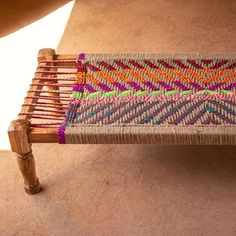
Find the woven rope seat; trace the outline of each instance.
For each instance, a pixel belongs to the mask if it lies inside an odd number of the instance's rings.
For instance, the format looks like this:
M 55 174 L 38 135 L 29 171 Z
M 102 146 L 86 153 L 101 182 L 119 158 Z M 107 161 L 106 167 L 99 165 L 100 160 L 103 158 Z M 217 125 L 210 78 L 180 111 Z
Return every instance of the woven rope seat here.
M 89 143 L 118 143 L 151 144 L 217 144 L 236 145 L 236 57 L 229 55 L 169 55 L 147 54 L 89 54 L 81 53 L 77 55 L 65 55 L 57 54 L 51 49 L 44 49 L 39 52 L 38 58 L 39 64 L 18 119 L 12 122 L 9 129 L 9 134 L 12 150 L 17 153 L 21 170 L 25 180 L 25 188 L 28 193 L 37 193 L 41 189 L 35 173 L 34 163 L 30 143 L 57 142 L 64 144 Z M 26 166 L 24 160 L 31 161 L 32 167 Z

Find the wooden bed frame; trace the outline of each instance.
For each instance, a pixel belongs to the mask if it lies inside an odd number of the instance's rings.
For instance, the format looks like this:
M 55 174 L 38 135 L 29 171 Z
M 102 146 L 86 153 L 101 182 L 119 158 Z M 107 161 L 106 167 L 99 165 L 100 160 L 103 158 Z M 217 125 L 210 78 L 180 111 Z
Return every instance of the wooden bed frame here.
M 38 54 L 38 64 L 41 65 L 43 64 L 46 69 L 37 70 L 22 108 L 21 112 L 16 120 L 11 122 L 8 132 L 12 151 L 16 153 L 17 157 L 17 162 L 24 179 L 24 185 L 25 191 L 29 194 L 34 194 L 39 193 L 42 189 L 36 174 L 35 163 L 31 147 L 33 143 L 58 143 L 57 131 L 58 131 L 57 127 L 34 127 L 32 124 L 32 118 L 37 106 L 38 101 L 40 98 L 40 91 L 45 90 L 48 97 L 58 98 L 56 102 L 54 100 L 50 101 L 57 104 L 62 103 L 59 91 L 58 79 L 53 76 L 46 80 L 42 80 L 45 76 L 45 71 L 53 73 L 59 69 L 62 64 L 65 66 L 76 66 L 76 55 L 64 55 L 56 54 L 54 49 L 41 49 Z M 177 128 L 169 127 L 159 128 L 155 136 L 159 135 L 157 144 L 215 144 L 220 145 L 224 144 L 231 145 L 236 145 L 236 130 L 231 127 L 220 127 L 216 129 L 205 127 L 194 128 L 186 127 L 181 132 Z M 63 119 L 65 114 L 65 110 L 61 109 L 60 113 Z M 144 135 L 150 136 L 151 132 L 146 132 L 145 130 Z M 68 99 L 72 90 L 68 90 Z M 103 143 L 111 143 L 111 141 L 105 141 Z M 50 110 L 50 114 L 54 112 L 54 110 Z M 125 143 L 120 139 L 119 143 Z M 73 85 L 73 80 L 71 83 L 71 88 Z M 142 143 L 136 141 L 132 143 Z M 67 106 L 64 102 L 63 106 Z M 143 130 L 147 128 L 142 127 Z M 138 140 L 134 138 L 133 140 Z

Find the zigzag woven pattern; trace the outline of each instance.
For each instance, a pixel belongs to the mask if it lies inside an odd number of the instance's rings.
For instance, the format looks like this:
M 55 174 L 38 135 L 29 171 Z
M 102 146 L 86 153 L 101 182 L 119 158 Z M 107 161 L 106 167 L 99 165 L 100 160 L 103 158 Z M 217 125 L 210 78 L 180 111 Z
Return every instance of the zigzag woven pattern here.
M 88 125 L 91 124 L 95 125 L 124 124 L 154 124 L 159 125 L 163 124 L 178 125 L 210 125 L 208 124 L 217 125 L 228 124 L 235 125 L 236 117 L 236 99 L 234 99 L 234 104 L 232 101 L 222 100 L 216 97 L 213 97 L 209 100 L 205 100 L 202 96 L 189 101 L 184 98 L 179 99 L 177 102 L 170 99 L 165 101 L 155 100 L 155 99 L 143 101 L 138 99 L 131 102 L 124 102 L 124 98 L 115 102 L 110 102 L 109 99 L 105 99 L 98 103 L 93 103 L 91 100 L 87 103 L 82 103 L 77 113 L 77 120 L 78 124 Z
M 67 114 L 67 125 L 176 125 L 215 126 L 222 125 L 236 125 L 236 58 L 230 57 L 217 57 L 183 56 L 169 57 L 154 55 L 108 55 L 80 54 L 78 61 L 78 65 L 77 80 L 74 86 L 71 100 L 70 109 Z

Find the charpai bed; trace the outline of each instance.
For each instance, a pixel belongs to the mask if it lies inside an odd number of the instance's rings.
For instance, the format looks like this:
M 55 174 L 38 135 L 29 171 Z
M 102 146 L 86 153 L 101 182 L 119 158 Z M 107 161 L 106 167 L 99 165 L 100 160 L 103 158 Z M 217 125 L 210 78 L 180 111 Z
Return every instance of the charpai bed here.
M 9 135 L 12 151 L 17 153 L 17 158 L 19 166 L 24 178 L 26 192 L 31 194 L 38 193 L 41 189 L 35 170 L 35 166 L 30 143 L 41 143 L 58 142 L 64 144 L 95 143 L 174 144 L 217 144 L 236 145 L 236 98 L 235 94 L 236 88 L 236 57 L 229 55 L 169 55 L 147 54 L 92 54 L 64 55 L 56 54 L 53 49 L 41 49 L 38 55 L 39 64 L 28 93 L 17 120 L 12 122 L 9 129 Z

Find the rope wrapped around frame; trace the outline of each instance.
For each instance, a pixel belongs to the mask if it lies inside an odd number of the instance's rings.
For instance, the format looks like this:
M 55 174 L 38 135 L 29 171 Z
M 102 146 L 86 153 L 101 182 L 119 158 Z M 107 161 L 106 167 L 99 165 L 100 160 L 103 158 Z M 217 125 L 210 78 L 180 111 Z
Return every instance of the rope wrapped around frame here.
M 236 57 L 232 56 L 197 55 L 175 55 L 169 56 L 153 54 L 120 54 L 116 55 L 104 54 L 79 54 L 77 61 L 77 69 L 76 78 L 65 119 L 58 132 L 59 143 L 165 143 L 188 144 L 236 144 L 236 61 Z
M 52 60 L 42 60 L 39 64 L 18 118 L 29 119 L 31 128 L 58 128 L 58 143 L 155 143 L 188 144 L 236 144 L 235 126 L 236 120 L 236 56 L 212 55 L 182 55 L 134 54 L 81 54 L 77 57 L 65 58 L 61 55 Z

